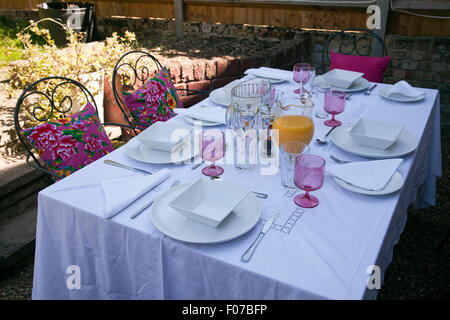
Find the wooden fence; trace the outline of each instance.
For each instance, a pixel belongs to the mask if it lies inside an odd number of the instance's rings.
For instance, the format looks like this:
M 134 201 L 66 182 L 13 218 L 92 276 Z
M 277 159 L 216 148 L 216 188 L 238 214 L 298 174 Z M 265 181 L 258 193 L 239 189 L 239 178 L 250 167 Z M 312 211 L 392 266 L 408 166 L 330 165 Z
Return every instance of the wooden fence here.
M 330 6 L 305 4 L 305 1 L 298 0 L 286 1 L 243 1 L 239 0 L 217 1 L 205 1 L 184 0 L 184 21 L 236 24 L 246 24 L 280 26 L 300 28 L 327 29 L 335 30 L 352 27 L 366 27 L 366 22 L 368 15 L 366 11 L 369 0 L 354 0 L 355 4 L 343 6 L 336 0 L 336 5 Z M 117 16 L 173 19 L 174 15 L 174 0 L 93 0 L 88 2 L 96 4 L 97 16 Z M 424 36 L 450 36 L 450 19 L 439 19 L 427 18 L 390 10 L 385 33 Z M 417 1 L 397 0 L 393 3 L 400 9 L 406 9 L 415 13 L 437 16 L 450 16 L 450 0 L 441 1 L 427 0 Z M 35 9 L 40 0 L 0 0 L 0 8 Z M 439 10 L 423 9 L 425 8 L 435 8 Z

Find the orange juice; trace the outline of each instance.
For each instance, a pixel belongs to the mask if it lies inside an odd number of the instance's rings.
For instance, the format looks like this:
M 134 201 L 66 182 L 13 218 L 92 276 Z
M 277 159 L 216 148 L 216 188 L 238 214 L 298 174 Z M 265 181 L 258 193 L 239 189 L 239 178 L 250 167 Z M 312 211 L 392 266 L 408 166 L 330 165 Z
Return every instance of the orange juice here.
M 285 142 L 292 141 L 300 141 L 309 144 L 313 136 L 314 130 L 314 124 L 312 120 L 308 117 L 300 115 L 286 115 L 275 119 L 273 126 L 275 138 L 279 146 Z

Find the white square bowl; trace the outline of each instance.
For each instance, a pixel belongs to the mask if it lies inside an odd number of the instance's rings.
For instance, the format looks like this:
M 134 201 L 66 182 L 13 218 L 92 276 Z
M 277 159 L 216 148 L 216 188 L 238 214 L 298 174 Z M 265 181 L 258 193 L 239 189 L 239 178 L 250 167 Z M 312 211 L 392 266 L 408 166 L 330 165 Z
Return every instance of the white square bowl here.
M 169 203 L 170 206 L 179 210 L 184 215 L 189 218 L 198 222 L 206 224 L 213 227 L 218 227 L 219 225 L 246 196 L 250 191 L 247 189 L 224 180 L 213 180 L 204 178 L 200 178 L 177 197 Z
M 172 152 L 176 149 L 181 146 L 184 139 L 189 139 L 193 128 L 191 128 L 181 125 L 175 123 L 158 121 L 153 124 L 148 128 L 138 135 L 136 139 L 140 141 L 145 145 L 150 148 L 170 152 Z
M 323 75 L 324 78 L 333 85 L 333 86 L 342 88 L 347 89 L 358 79 L 362 77 L 364 73 L 357 72 L 340 69 L 333 69 L 324 74 Z
M 404 128 L 404 126 L 396 124 L 372 120 L 366 119 L 360 119 L 355 124 L 349 132 L 350 136 L 351 136 L 356 140 L 358 144 L 384 150 L 390 147 L 397 139 L 400 135 Z

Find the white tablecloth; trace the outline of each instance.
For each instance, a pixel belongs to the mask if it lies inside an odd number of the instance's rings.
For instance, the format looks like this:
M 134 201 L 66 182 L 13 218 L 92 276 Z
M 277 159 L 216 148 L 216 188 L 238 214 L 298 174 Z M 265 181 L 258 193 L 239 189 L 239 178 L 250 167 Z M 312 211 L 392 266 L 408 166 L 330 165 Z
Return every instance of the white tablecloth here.
M 126 155 L 126 145 L 40 192 L 39 199 L 33 291 L 32 299 L 376 299 L 377 290 L 367 288 L 368 266 L 378 265 L 383 275 L 392 259 L 392 251 L 405 225 L 408 205 L 415 201 L 418 206 L 433 205 L 435 200 L 435 180 L 441 173 L 439 110 L 439 94 L 437 90 L 423 89 L 426 93 L 425 101 L 413 103 L 396 103 L 382 99 L 377 93 L 385 85 L 378 85 L 371 95 L 355 94 L 347 103 L 345 112 L 336 118 L 351 122 L 361 117 L 397 122 L 404 125 L 420 142 L 417 151 L 405 157 L 399 171 L 406 181 L 401 191 L 387 196 L 375 197 L 353 193 L 338 186 L 331 177 L 327 176 L 323 188 L 312 193 L 320 199 L 320 205 L 312 209 L 301 209 L 292 202 L 293 194 L 282 188 L 279 175 L 259 175 L 264 168 L 258 167 L 248 172 L 239 172 L 231 165 L 223 165 L 225 172 L 223 177 L 269 195 L 269 199 L 262 201 L 262 220 L 248 233 L 232 241 L 211 245 L 188 244 L 169 238 L 152 226 L 149 209 L 134 220 L 129 219 L 130 214 L 168 187 L 175 177 L 184 182 L 193 181 L 201 176 L 201 168 L 191 171 L 191 165 L 155 165 L 137 162 Z M 88 187 L 71 191 L 71 186 L 89 182 L 94 185 L 106 179 L 126 177 L 139 174 L 103 164 L 105 158 L 147 169 L 169 167 L 173 176 L 157 190 L 150 192 L 110 220 L 102 218 L 103 198 L 97 189 Z M 280 214 L 273 229 L 268 232 L 249 263 L 240 263 L 240 257 L 260 232 L 263 222 L 275 211 Z M 345 152 L 330 143 L 324 146 L 311 142 L 311 153 L 320 154 L 329 162 L 328 153 L 347 159 L 364 159 Z M 65 281 L 71 281 L 73 264 L 79 267 L 81 289 L 69 289 Z M 330 128 L 323 126 L 323 119 L 315 118 L 315 136 L 322 135 Z M 296 85 L 291 81 L 275 85 L 286 91 L 287 100 Z M 215 105 L 208 97 L 202 104 Z M 180 116 L 170 121 L 185 122 Z

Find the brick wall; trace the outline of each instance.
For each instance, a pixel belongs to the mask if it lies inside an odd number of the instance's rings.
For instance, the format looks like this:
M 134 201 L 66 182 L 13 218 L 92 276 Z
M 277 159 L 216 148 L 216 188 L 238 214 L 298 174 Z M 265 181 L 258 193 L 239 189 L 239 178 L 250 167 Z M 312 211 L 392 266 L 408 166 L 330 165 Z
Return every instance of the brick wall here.
M 286 69 L 292 69 L 293 64 L 301 60 L 309 60 L 309 37 L 304 37 L 288 28 L 270 28 L 240 25 L 231 25 L 192 23 L 185 22 L 184 27 L 184 33 L 205 38 L 235 37 L 257 39 L 262 42 L 267 42 L 267 50 L 254 55 L 227 55 L 210 59 L 182 59 L 182 63 L 178 61 L 171 62 L 169 69 L 176 89 L 183 89 L 209 91 L 221 87 L 234 80 L 243 76 L 245 71 L 249 68 L 257 68 L 261 66 L 268 66 Z M 155 36 L 170 36 L 175 34 L 175 24 L 173 20 L 155 19 L 144 19 L 140 18 L 132 19 L 99 17 L 98 22 L 98 31 L 105 36 L 117 31 L 122 32 L 128 30 L 136 33 L 138 40 L 151 40 Z M 204 99 L 208 94 L 201 94 L 181 93 L 181 99 L 185 106 L 190 106 Z

